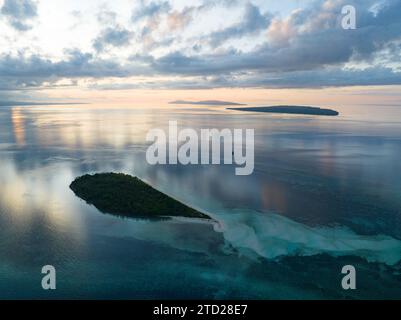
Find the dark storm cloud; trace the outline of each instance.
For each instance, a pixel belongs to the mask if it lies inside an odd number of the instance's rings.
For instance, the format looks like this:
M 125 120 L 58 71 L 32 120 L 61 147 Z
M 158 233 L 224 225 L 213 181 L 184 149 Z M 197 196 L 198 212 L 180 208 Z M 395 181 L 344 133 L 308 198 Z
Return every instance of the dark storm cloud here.
M 31 25 L 30 24 L 31 20 L 37 16 L 37 6 L 36 2 L 29 0 L 5 0 L 0 12 L 5 17 L 12 27 L 20 31 L 25 31 L 31 29 Z

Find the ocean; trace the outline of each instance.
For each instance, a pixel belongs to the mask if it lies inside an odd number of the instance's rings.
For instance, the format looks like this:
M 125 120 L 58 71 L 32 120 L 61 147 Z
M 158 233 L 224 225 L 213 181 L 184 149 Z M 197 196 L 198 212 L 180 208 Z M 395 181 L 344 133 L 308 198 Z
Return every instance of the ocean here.
M 85 105 L 29 106 L 0 107 L 0 298 L 135 299 L 401 299 L 401 107 L 364 105 L 335 107 L 341 114 L 337 117 L 267 114 L 226 110 L 222 107 L 180 106 L 140 107 L 89 104 Z M 255 165 L 253 175 L 235 176 L 235 165 L 149 165 L 146 161 L 146 133 L 153 128 L 167 128 L 170 120 L 177 121 L 178 127 L 199 130 L 203 128 L 255 129 Z M 123 218 L 103 213 L 75 196 L 68 186 L 77 176 L 96 172 L 122 172 L 140 177 L 155 188 L 211 216 L 212 222 L 195 219 L 175 218 L 159 221 Z M 41 286 L 43 265 L 53 265 L 57 272 L 57 289 L 45 291 Z M 341 268 L 346 265 L 354 265 L 357 273 L 357 290 L 343 290 Z

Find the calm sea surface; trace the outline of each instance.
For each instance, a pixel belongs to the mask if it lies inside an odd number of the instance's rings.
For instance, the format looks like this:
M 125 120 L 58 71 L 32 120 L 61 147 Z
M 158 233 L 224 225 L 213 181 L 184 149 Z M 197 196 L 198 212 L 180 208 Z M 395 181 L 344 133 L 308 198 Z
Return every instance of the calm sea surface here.
M 292 299 L 401 298 L 401 106 L 350 106 L 337 108 L 341 113 L 340 117 L 292 116 L 235 112 L 216 107 L 149 108 L 85 105 L 69 106 L 0 107 L 0 298 L 250 298 L 259 299 L 288 298 Z M 232 165 L 188 166 L 177 165 L 153 166 L 146 163 L 146 133 L 153 128 L 167 128 L 169 119 L 177 121 L 180 128 L 255 128 L 255 172 L 249 176 L 236 176 Z M 150 221 L 121 218 L 102 213 L 75 196 L 69 188 L 71 181 L 82 174 L 112 171 L 136 175 L 160 190 L 194 207 L 209 213 L 217 221 L 212 223 L 188 219 L 172 219 L 165 221 Z M 50 264 L 57 269 L 57 290 L 45 292 L 41 287 L 41 267 Z M 341 290 L 342 267 L 349 263 L 357 268 L 357 290 Z

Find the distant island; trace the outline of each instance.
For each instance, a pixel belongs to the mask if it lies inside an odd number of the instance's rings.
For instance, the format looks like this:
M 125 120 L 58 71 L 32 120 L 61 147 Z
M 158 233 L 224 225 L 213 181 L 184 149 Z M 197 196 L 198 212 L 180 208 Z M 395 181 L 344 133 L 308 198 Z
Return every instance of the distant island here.
M 176 100 L 177 101 L 172 101 L 168 103 L 171 104 L 181 104 L 198 105 L 202 105 L 221 106 L 233 106 L 237 105 L 238 106 L 243 106 L 247 104 L 244 104 L 239 103 L 224 101 L 214 100 L 194 101 Z
M 155 189 L 138 178 L 126 174 L 118 173 L 100 173 L 102 174 L 86 175 L 76 178 L 70 185 L 71 190 L 79 197 L 88 203 L 93 205 L 99 210 L 104 213 L 114 214 L 119 216 L 141 218 L 158 218 L 170 216 L 210 219 L 208 216 L 189 207 L 174 199 Z
M 233 110 L 253 112 L 276 113 L 289 114 L 312 115 L 337 116 L 338 116 L 339 112 L 329 109 L 323 109 L 318 107 L 302 106 L 292 106 L 287 105 L 283 106 L 276 106 L 258 107 L 236 108 L 228 108 L 226 109 Z

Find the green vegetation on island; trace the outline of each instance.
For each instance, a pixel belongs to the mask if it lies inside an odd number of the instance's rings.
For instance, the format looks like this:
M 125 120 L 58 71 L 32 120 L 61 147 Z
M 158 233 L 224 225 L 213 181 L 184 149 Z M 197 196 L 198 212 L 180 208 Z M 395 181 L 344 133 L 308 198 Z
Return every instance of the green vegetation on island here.
M 100 173 L 102 174 L 86 175 L 76 178 L 70 185 L 71 190 L 79 197 L 88 203 L 93 205 L 102 212 L 126 217 L 145 218 L 158 218 L 170 216 L 211 219 L 206 215 L 197 211 L 155 189 L 138 178 L 126 174 L 118 173 Z
M 233 108 L 226 108 L 230 110 L 244 111 L 253 112 L 276 113 L 289 114 L 312 115 L 337 116 L 338 116 L 339 112 L 329 109 L 325 109 L 317 107 L 301 106 L 285 106 L 281 106 L 259 107 Z

